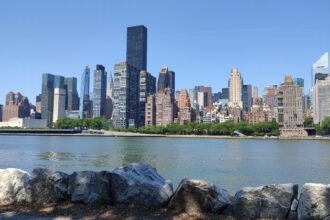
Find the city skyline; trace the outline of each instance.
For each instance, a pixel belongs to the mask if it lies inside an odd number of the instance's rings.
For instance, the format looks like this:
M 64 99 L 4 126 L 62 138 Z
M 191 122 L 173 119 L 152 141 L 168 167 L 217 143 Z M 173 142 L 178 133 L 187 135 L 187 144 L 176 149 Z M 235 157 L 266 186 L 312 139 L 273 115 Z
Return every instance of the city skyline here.
M 29 5 L 23 2 L 11 1 L 3 4 L 0 10 L 0 21 L 5 33 L 1 38 L 0 63 L 4 70 L 3 78 L 0 83 L 0 103 L 4 104 L 4 96 L 10 91 L 19 91 L 27 96 L 32 102 L 40 92 L 41 75 L 46 72 L 67 77 L 77 77 L 79 86 L 85 64 L 93 68 L 97 63 L 105 66 L 108 73 L 114 71 L 114 64 L 125 60 L 126 44 L 126 27 L 144 24 L 148 29 L 148 72 L 157 77 L 160 68 L 165 65 L 176 71 L 176 89 L 192 88 L 196 85 L 212 86 L 214 92 L 220 91 L 222 87 L 227 87 L 227 81 L 231 68 L 238 67 L 244 79 L 244 83 L 258 86 L 260 90 L 269 85 L 280 84 L 284 75 L 291 74 L 294 78 L 301 77 L 305 79 L 305 92 L 309 87 L 312 64 L 323 54 L 329 50 L 328 38 L 330 25 L 326 19 L 326 7 L 318 7 L 306 1 L 300 1 L 297 7 L 297 1 L 262 4 L 255 0 L 249 7 L 243 3 L 238 7 L 237 2 L 229 3 L 214 1 L 209 1 L 210 8 L 197 3 L 188 5 L 171 1 L 163 5 L 165 9 L 172 9 L 174 17 L 180 12 L 188 16 L 200 11 L 203 18 L 191 21 L 182 16 L 176 22 L 172 19 L 165 19 L 158 15 L 157 5 L 150 1 L 143 1 L 139 4 L 132 1 L 125 1 L 121 3 L 98 1 L 94 5 L 84 2 L 70 14 L 77 2 L 65 3 L 66 8 L 60 8 L 61 4 L 33 2 Z M 111 17 L 117 14 L 97 16 L 88 20 L 76 14 L 89 11 L 92 6 L 102 11 L 115 7 L 125 8 L 129 11 L 136 9 L 143 11 L 151 10 L 149 15 L 143 15 L 138 18 L 128 17 L 115 22 Z M 104 25 L 105 36 L 88 34 L 88 39 L 80 33 L 85 29 L 85 24 L 91 31 Z M 280 11 L 283 18 L 262 20 L 264 13 L 274 14 Z M 237 11 L 236 17 L 228 19 L 229 13 L 224 9 Z M 63 10 L 61 20 L 57 15 L 56 10 Z M 11 19 L 17 13 L 21 13 L 21 19 Z M 23 79 L 11 84 L 12 77 Z M 8 13 L 12 7 L 18 8 L 14 13 Z M 252 14 L 247 21 L 241 22 L 248 14 Z M 150 16 L 156 17 L 160 21 L 151 21 Z M 248 7 L 253 13 L 243 10 L 244 6 Z M 325 1 L 318 1 L 325 6 L 330 4 Z M 72 25 L 77 25 L 76 30 L 71 30 Z M 40 21 L 40 16 L 44 16 L 44 21 Z M 81 51 L 85 51 L 85 55 L 81 55 Z M 54 28 L 47 27 L 50 23 Z M 184 6 L 186 10 L 182 12 Z

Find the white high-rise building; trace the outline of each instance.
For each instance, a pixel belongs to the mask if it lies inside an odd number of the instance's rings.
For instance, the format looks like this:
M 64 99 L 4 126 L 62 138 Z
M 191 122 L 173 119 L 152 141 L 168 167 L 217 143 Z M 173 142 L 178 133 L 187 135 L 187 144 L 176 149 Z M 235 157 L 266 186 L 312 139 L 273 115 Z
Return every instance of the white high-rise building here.
M 228 83 L 229 89 L 229 97 L 228 106 L 231 107 L 238 107 L 242 109 L 243 107 L 242 94 L 242 90 L 243 80 L 237 68 L 233 68 L 231 72 L 231 75 Z
M 110 71 L 109 76 L 107 81 L 107 85 L 106 96 L 111 98 L 112 100 L 113 98 L 113 87 L 114 89 L 113 84 L 113 79 L 112 74 Z
M 323 121 L 325 117 L 330 116 L 330 76 L 329 76 L 324 80 L 316 80 L 316 82 L 313 88 L 313 93 L 312 91 L 313 99 L 312 97 L 314 110 L 314 115 L 313 120 L 314 118 L 314 123 L 317 124 Z
M 315 75 L 319 73 L 320 74 L 329 74 L 329 57 L 328 52 L 325 52 L 312 66 L 312 73 L 311 77 L 312 83 L 311 81 L 312 87 L 313 87 L 316 81 L 315 76 Z
M 57 122 L 57 120 L 64 118 L 65 118 L 66 115 L 65 110 L 65 97 L 66 99 L 65 89 L 59 88 L 54 88 L 54 94 L 53 111 L 53 123 Z

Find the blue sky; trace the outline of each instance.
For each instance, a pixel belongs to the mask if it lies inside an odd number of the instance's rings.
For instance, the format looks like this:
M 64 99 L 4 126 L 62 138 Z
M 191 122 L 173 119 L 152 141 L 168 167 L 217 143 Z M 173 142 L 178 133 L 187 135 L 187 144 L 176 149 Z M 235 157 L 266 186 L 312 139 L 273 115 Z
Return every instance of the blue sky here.
M 330 1 L 326 0 L 225 0 L 138 0 L 87 0 L 59 0 L 55 1 L 33 0 L 0 0 L 0 64 L 1 68 L 0 89 L 0 103 L 4 102 L 6 93 L 10 91 L 20 91 L 34 103 L 35 97 L 41 90 L 41 75 L 46 72 L 68 76 L 76 76 L 80 82 L 81 74 L 85 65 L 89 65 L 93 71 L 96 64 L 104 64 L 107 70 L 113 72 L 113 64 L 125 60 L 126 46 L 126 27 L 143 24 L 148 28 L 148 71 L 157 76 L 162 65 L 166 65 L 176 72 L 176 88 L 188 88 L 198 85 L 212 86 L 215 92 L 226 86 L 231 67 L 238 67 L 246 84 L 258 85 L 260 92 L 264 86 L 281 83 L 286 73 L 305 78 L 305 85 L 310 85 L 311 65 L 325 52 L 330 50 L 330 20 L 329 15 Z

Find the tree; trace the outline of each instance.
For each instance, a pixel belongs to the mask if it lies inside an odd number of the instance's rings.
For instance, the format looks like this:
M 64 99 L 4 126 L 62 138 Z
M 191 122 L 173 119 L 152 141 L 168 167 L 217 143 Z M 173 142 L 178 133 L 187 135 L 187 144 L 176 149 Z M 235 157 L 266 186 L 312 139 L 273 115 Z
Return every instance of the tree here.
M 313 117 L 306 117 L 304 120 L 304 127 L 314 127 Z
M 326 117 L 321 123 L 321 124 L 320 128 L 323 135 L 329 135 L 330 133 L 330 116 Z

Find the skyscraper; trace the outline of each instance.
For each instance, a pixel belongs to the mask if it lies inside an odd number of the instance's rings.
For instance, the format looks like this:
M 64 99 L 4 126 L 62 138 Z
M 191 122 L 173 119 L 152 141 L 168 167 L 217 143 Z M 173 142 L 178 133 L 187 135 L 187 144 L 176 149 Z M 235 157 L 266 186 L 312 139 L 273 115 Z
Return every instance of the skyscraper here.
M 228 83 L 229 89 L 229 97 L 228 106 L 231 107 L 238 107 L 242 109 L 243 108 L 242 95 L 242 90 L 243 80 L 237 68 L 233 68 L 231 72 L 231 75 Z
M 249 111 L 250 107 L 251 109 L 252 103 L 251 105 L 252 97 L 252 86 L 250 85 L 243 85 L 242 99 L 243 103 L 243 107 L 244 111 Z M 255 92 L 255 87 L 253 87 L 253 88 Z
M 197 95 L 198 91 L 194 88 L 195 89 L 189 89 L 189 95 L 191 106 L 196 112 L 199 109 L 198 104 Z
M 127 62 L 135 67 L 140 70 L 147 70 L 147 29 L 145 26 L 141 25 L 140 26 L 136 26 L 130 27 L 127 28 L 127 45 L 126 60 Z
M 294 85 L 291 76 L 287 75 L 284 82 L 278 88 L 277 100 L 278 114 L 278 122 L 281 128 L 281 136 L 306 136 L 307 134 L 305 130 L 304 132 L 303 125 L 302 99 L 302 90 L 298 85 Z
M 156 93 L 156 78 L 146 71 L 142 70 L 144 71 L 140 71 L 139 79 L 140 85 L 139 84 L 140 89 L 139 96 L 139 126 L 144 126 L 145 124 L 145 108 L 148 95 L 149 96 Z
M 175 97 L 175 72 L 173 71 L 169 71 L 167 66 L 163 66 L 165 67 L 162 67 L 160 73 L 159 72 L 158 83 L 158 92 L 164 91 L 166 89 L 171 89 L 171 93 L 173 100 Z
M 113 123 L 115 127 L 121 127 L 126 128 L 130 126 L 135 128 L 138 124 L 139 120 L 139 76 L 140 70 L 126 62 L 122 62 L 118 64 L 115 64 L 114 81 L 114 105 L 113 118 Z
M 312 66 L 311 82 L 313 87 L 316 82 L 315 81 L 315 75 L 318 73 L 325 74 L 329 74 L 329 59 L 328 52 L 325 52 Z
M 110 71 L 107 82 L 106 100 L 106 115 L 105 115 L 107 119 L 111 119 L 113 110 L 113 81 L 112 74 Z
M 28 98 L 24 96 L 20 93 L 16 93 L 10 92 L 6 95 L 6 104 L 3 108 L 3 115 L 2 113 L 3 118 L 2 118 L 4 122 L 8 121 L 13 118 L 22 118 L 29 117 L 30 115 L 30 106 Z
M 93 117 L 100 117 L 105 116 L 106 110 L 106 92 L 107 78 L 107 74 L 105 70 L 105 67 L 101 65 L 96 65 L 96 69 L 94 72 L 94 81 L 93 100 Z
M 185 89 L 183 89 L 179 91 L 177 98 L 178 115 L 178 119 L 180 124 L 189 123 L 193 121 L 194 121 L 195 117 L 194 111 L 192 110 L 189 96 L 188 91 Z
M 65 114 L 66 96 L 66 89 L 61 88 L 59 87 L 55 87 L 54 90 L 54 94 L 53 111 L 53 115 L 52 122 L 55 123 L 60 119 L 64 118 L 66 114 Z
M 330 116 L 330 103 L 329 105 L 330 97 L 330 77 L 329 75 L 326 79 L 322 80 L 316 80 L 316 83 L 314 84 L 313 91 L 313 99 L 312 97 L 314 110 L 314 115 L 313 119 L 315 124 L 318 124 L 323 121 L 325 117 Z
M 81 96 L 80 100 L 79 115 L 81 119 L 84 118 L 90 117 L 91 115 L 91 109 L 90 92 L 90 68 L 87 66 L 86 66 L 82 74 L 81 80 L 81 84 L 80 95 Z
M 64 77 L 62 76 L 53 75 L 48 73 L 44 73 L 42 77 L 42 90 L 41 97 L 42 101 L 41 106 L 41 113 L 42 119 L 46 119 L 47 121 L 47 125 L 51 125 L 50 124 L 53 120 L 54 100 L 54 89 L 57 88 L 65 90 L 64 89 Z
M 165 65 L 163 68 L 162 66 L 160 73 L 159 72 L 158 83 L 158 92 L 163 91 L 164 89 L 169 87 L 169 80 L 168 69 Z
M 75 111 L 79 110 L 79 98 L 77 88 L 77 78 L 73 77 L 66 77 L 64 80 L 65 98 L 65 110 L 70 111 Z
M 258 86 L 257 88 L 257 86 L 253 86 L 253 92 L 252 97 L 255 98 L 259 98 Z
M 174 118 L 176 114 L 176 110 L 174 100 L 172 94 L 172 90 L 168 88 L 158 93 L 157 93 L 155 98 L 156 104 L 156 125 L 159 126 L 161 125 L 164 126 L 171 124 L 174 122 Z

